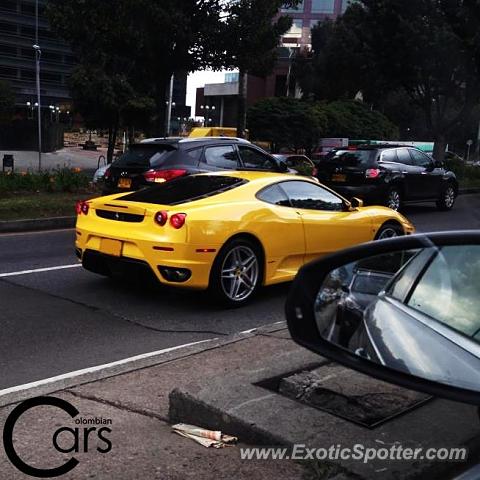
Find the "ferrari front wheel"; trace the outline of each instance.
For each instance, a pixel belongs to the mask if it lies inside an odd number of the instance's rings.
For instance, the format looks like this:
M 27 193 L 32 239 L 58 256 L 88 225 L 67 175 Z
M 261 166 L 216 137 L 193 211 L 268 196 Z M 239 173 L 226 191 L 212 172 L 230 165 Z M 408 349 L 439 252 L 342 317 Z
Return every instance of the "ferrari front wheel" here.
M 250 241 L 241 239 L 235 239 L 224 246 L 217 257 L 212 268 L 209 290 L 214 299 L 227 306 L 234 307 L 241 306 L 248 302 L 255 294 L 260 284 L 261 278 L 261 270 L 260 256 L 258 252 L 258 248 Z

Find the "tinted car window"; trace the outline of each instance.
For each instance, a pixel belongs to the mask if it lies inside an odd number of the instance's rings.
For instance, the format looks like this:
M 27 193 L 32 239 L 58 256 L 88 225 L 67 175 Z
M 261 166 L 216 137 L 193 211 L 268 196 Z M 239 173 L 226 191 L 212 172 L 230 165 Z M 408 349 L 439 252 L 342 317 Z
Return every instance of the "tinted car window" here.
M 209 165 L 221 168 L 228 169 L 232 169 L 236 170 L 238 167 L 238 160 L 237 155 L 233 146 L 218 146 L 216 147 L 209 147 L 205 149 L 205 162 Z
M 431 158 L 429 157 L 425 154 L 417 150 L 411 149 L 410 150 L 410 154 L 412 158 L 413 165 L 418 166 L 425 167 L 429 166 L 432 162 Z
M 181 204 L 217 195 L 223 192 L 247 183 L 248 181 L 238 178 L 223 176 L 199 175 L 201 176 L 190 176 L 184 177 L 174 180 L 121 197 L 122 201 L 142 202 L 163 205 L 174 205 Z
M 343 201 L 337 196 L 321 187 L 308 182 L 296 181 L 289 181 L 280 183 L 281 188 L 285 191 L 289 198 L 292 207 L 312 210 L 335 211 L 343 211 L 344 207 Z
M 149 168 L 155 166 L 159 166 L 177 152 L 176 148 L 170 145 L 155 145 L 149 146 L 145 145 L 131 146 L 127 151 L 112 163 L 112 166 L 121 168 L 130 167 L 138 167 Z
M 402 164 L 409 165 L 413 164 L 412 163 L 412 159 L 410 156 L 408 149 L 404 148 L 402 148 L 397 150 L 397 154 L 398 162 Z
M 248 147 L 243 146 L 239 146 L 239 150 L 241 159 L 244 167 L 251 169 L 270 170 L 276 170 L 276 166 L 270 157 L 255 149 Z
M 398 161 L 396 150 L 392 150 L 386 150 L 382 152 L 382 156 L 381 157 L 382 161 L 389 162 L 393 162 L 397 163 Z
M 273 185 L 264 189 L 258 193 L 257 198 L 261 200 L 275 205 L 286 206 L 291 206 L 288 198 L 285 192 L 277 185 Z
M 478 315 L 480 308 L 480 299 L 477 294 L 480 275 L 480 261 L 475 259 L 480 259 L 480 246 L 472 245 L 473 246 L 451 247 L 443 247 L 430 264 L 416 286 L 408 301 L 408 305 L 430 316 L 436 320 L 470 337 L 474 337 L 480 331 L 480 319 Z
M 368 167 L 373 165 L 375 158 L 375 152 L 372 150 L 338 150 L 329 153 L 325 158 L 325 162 L 340 163 L 345 166 L 356 167 Z
M 203 150 L 202 148 L 194 148 L 196 149 L 192 149 L 182 152 L 181 153 L 181 157 L 179 157 L 179 163 L 187 164 L 188 165 L 197 166 L 200 160 L 201 155 Z M 157 166 L 156 164 L 152 164 L 152 166 Z

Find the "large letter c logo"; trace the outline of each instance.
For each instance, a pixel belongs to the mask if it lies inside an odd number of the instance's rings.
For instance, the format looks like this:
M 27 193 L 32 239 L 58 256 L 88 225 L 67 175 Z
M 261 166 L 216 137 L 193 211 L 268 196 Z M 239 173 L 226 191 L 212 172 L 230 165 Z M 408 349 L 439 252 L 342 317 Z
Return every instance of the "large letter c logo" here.
M 53 397 L 38 397 L 27 400 L 19 405 L 11 412 L 6 421 L 3 432 L 3 441 L 6 454 L 13 465 L 19 470 L 27 475 L 39 478 L 50 478 L 59 476 L 67 473 L 77 466 L 80 461 L 73 457 L 61 466 L 51 469 L 39 469 L 31 466 L 24 462 L 18 455 L 13 445 L 13 431 L 16 423 L 21 416 L 30 409 L 39 406 L 53 406 L 61 409 L 67 413 L 73 418 L 79 413 L 77 409 L 65 400 Z

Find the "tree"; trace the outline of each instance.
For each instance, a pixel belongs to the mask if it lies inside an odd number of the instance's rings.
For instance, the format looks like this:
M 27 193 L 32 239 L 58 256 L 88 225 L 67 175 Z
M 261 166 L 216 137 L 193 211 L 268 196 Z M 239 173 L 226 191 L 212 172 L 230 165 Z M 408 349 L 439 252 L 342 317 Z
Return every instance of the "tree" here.
M 239 83 L 237 133 L 238 137 L 244 137 L 246 122 L 246 80 L 248 74 L 263 77 L 271 73 L 275 64 L 276 52 L 281 36 L 287 32 L 292 24 L 292 19 L 287 16 L 279 16 L 278 13 L 282 7 L 294 7 L 299 4 L 300 0 L 237 0 L 226 3 L 226 13 L 221 44 L 224 45 L 224 67 L 239 70 Z
M 78 61 L 78 65 L 72 76 L 72 94 L 79 110 L 91 125 L 108 126 L 110 132 L 109 159 L 112 153 L 119 124 L 131 125 L 133 121 L 143 123 L 147 121 L 153 110 L 155 130 L 152 134 L 160 135 L 165 133 L 166 106 L 170 80 L 174 73 L 193 71 L 215 63 L 215 55 L 218 43 L 214 43 L 214 35 L 219 31 L 221 0 L 50 0 L 48 11 L 51 25 L 58 34 L 69 43 Z
M 323 44 L 323 52 L 315 51 L 311 71 L 327 79 L 328 86 L 334 85 L 335 89 L 326 88 L 327 96 L 331 90 L 336 96 L 351 97 L 355 88 L 362 91 L 365 101 L 380 104 L 392 93 L 403 90 L 413 105 L 420 109 L 424 118 L 426 129 L 435 141 L 435 155 L 439 160 L 443 159 L 448 137 L 461 125 L 468 121 L 469 115 L 480 97 L 479 56 L 475 47 L 478 43 L 477 32 L 465 12 L 465 4 L 474 2 L 465 0 L 411 0 L 406 9 L 404 0 L 360 0 L 349 7 L 344 16 L 337 20 Z M 313 94 L 318 98 L 321 89 L 312 88 Z M 335 86 L 334 75 L 339 79 Z
M 272 142 L 273 151 L 279 151 L 284 148 L 295 151 L 305 149 L 309 155 L 320 140 L 326 127 L 326 116 L 321 110 L 309 102 L 292 98 L 284 97 L 280 98 L 268 98 L 260 101 L 250 108 L 248 112 L 248 128 L 253 139 Z
M 13 114 L 15 105 L 15 96 L 10 83 L 6 81 L 0 80 L 0 123 L 4 123 L 10 121 Z
M 398 139 L 398 129 L 389 119 L 379 112 L 371 109 L 362 102 L 349 100 L 345 101 L 337 101 L 323 105 L 323 111 L 327 119 L 327 125 L 326 134 L 328 137 L 349 138 L 367 140 L 383 139 L 394 140 Z

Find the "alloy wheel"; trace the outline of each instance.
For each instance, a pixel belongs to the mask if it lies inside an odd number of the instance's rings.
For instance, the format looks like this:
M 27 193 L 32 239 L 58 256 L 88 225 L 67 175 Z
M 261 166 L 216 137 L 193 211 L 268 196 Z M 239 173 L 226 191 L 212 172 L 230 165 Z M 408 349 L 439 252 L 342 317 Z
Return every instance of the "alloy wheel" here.
M 230 300 L 239 302 L 244 300 L 250 296 L 255 290 L 259 276 L 259 265 L 257 256 L 253 250 L 247 246 L 237 246 L 228 252 L 223 262 L 221 270 L 221 285 L 225 294 Z
M 388 196 L 387 203 L 388 208 L 397 211 L 399 210 L 401 201 L 400 195 L 398 191 L 394 189 L 393 189 L 389 192 Z
M 395 228 L 391 227 L 385 227 L 381 232 L 378 237 L 378 240 L 386 239 L 390 238 L 394 238 L 399 236 L 398 232 Z
M 445 207 L 449 209 L 453 207 L 455 200 L 455 192 L 454 188 L 450 186 L 445 190 L 444 195 L 444 201 Z

